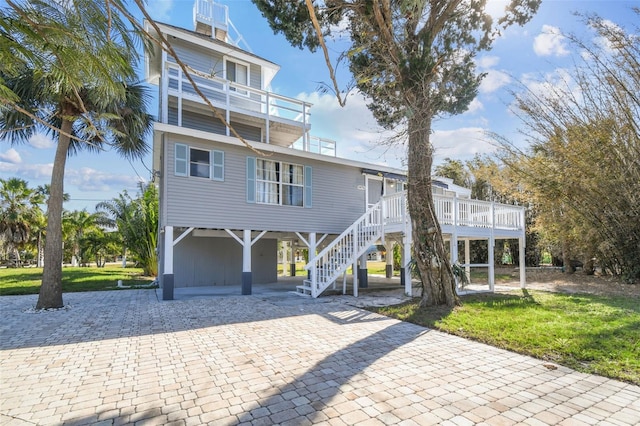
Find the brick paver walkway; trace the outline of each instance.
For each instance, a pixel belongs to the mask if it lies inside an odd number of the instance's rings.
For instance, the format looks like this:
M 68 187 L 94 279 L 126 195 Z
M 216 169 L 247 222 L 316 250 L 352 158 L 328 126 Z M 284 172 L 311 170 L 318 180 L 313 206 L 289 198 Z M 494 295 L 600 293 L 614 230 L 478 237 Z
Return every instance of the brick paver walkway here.
M 204 424 L 227 425 L 245 424 L 416 425 L 444 424 L 453 425 L 489 424 L 640 425 L 640 387 L 596 376 L 578 373 L 563 367 L 548 370 L 542 361 L 372 314 L 335 301 L 312 301 L 291 295 L 279 297 L 239 296 L 161 302 L 152 290 L 64 294 L 68 310 L 39 313 L 28 312 L 37 296 L 1 296 L 0 424 Z

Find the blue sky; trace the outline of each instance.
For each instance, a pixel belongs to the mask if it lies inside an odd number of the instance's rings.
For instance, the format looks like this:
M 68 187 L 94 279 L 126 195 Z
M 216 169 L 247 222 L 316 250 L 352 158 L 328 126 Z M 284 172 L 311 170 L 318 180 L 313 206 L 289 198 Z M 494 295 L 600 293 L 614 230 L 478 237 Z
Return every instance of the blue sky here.
M 586 38 L 593 37 L 573 12 L 594 13 L 630 29 L 636 16 L 630 8 L 640 6 L 638 1 L 602 0 L 598 1 L 544 0 L 538 14 L 525 27 L 511 27 L 496 41 L 492 50 L 477 57 L 478 70 L 487 74 L 479 93 L 467 112 L 459 116 L 436 121 L 432 140 L 436 148 L 436 163 L 447 157 L 462 160 L 470 159 L 477 153 L 492 153 L 496 148 L 486 139 L 485 131 L 497 132 L 518 142 L 518 120 L 509 112 L 510 92 L 517 80 L 531 85 L 542 78 L 554 78 L 571 68 L 577 54 L 559 32 L 581 34 Z M 254 53 L 280 65 L 281 69 L 272 82 L 271 91 L 290 97 L 304 99 L 313 104 L 311 115 L 313 135 L 336 140 L 338 156 L 403 168 L 405 152 L 402 145 L 389 146 L 384 142 L 390 134 L 381 130 L 367 109 L 365 99 L 355 91 L 351 93 L 344 109 L 339 106 L 334 96 L 317 92 L 320 82 L 331 83 L 322 52 L 311 53 L 291 47 L 281 34 L 276 36 L 250 0 L 227 0 L 220 2 L 229 6 L 231 19 Z M 99 154 L 83 153 L 68 159 L 65 176 L 65 190 L 72 198 L 64 207 L 69 210 L 86 208 L 91 212 L 99 201 L 113 198 L 124 190 L 135 193 L 138 181 L 150 178 L 151 155 L 141 161 L 129 162 L 109 152 Z M 49 183 L 55 146 L 53 140 L 41 135 L 35 137 L 27 144 L 13 145 L 7 140 L 0 140 L 0 178 L 19 177 L 27 180 L 32 187 Z M 154 19 L 192 30 L 192 0 L 149 0 L 148 8 Z M 489 0 L 490 13 L 497 15 L 507 2 L 500 0 Z M 343 87 L 350 80 L 346 70 L 338 70 L 338 77 Z M 336 39 L 329 47 L 335 56 L 343 43 Z M 155 105 L 150 112 L 156 114 Z

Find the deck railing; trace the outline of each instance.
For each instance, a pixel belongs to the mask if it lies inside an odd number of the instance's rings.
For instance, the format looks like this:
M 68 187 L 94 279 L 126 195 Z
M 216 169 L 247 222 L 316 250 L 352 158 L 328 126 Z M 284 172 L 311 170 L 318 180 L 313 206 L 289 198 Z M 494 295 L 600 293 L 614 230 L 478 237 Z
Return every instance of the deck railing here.
M 201 73 L 192 72 L 191 76 L 199 89 L 215 106 L 240 109 L 266 119 L 277 121 L 286 121 L 294 124 L 298 124 L 305 130 L 309 128 L 311 104 L 300 100 L 239 84 L 230 81 L 213 75 L 205 75 Z M 171 62 L 166 62 L 167 90 L 179 98 L 187 98 L 199 102 L 203 102 L 189 81 L 183 74 L 182 70 L 178 65 Z
M 249 115 L 258 117 L 266 121 L 266 127 L 269 127 L 269 122 L 282 122 L 299 127 L 303 136 L 291 145 L 290 147 L 298 150 L 336 157 L 336 142 L 332 140 L 309 135 L 310 121 L 310 112 L 312 104 L 296 99 L 242 85 L 214 76 L 209 76 L 198 73 L 192 72 L 191 75 L 199 90 L 216 106 L 226 110 L 228 123 L 230 121 L 229 112 L 231 108 L 241 111 Z M 168 123 L 168 94 L 177 97 L 177 126 L 183 126 L 182 107 L 182 100 L 186 99 L 200 103 L 204 102 L 195 90 L 178 65 L 171 62 L 166 62 L 166 81 L 164 90 L 165 96 L 163 100 L 163 122 Z M 263 135 L 268 142 L 269 134 Z
M 292 148 L 308 152 L 330 156 L 334 157 L 337 155 L 336 150 L 336 141 L 311 135 L 308 135 L 305 141 L 305 138 L 301 138 L 292 144 L 291 147 Z
M 441 225 L 465 226 L 472 227 L 491 228 L 505 230 L 524 230 L 524 207 L 456 197 L 439 195 L 433 195 L 437 218 Z M 408 215 L 406 191 L 382 197 L 382 212 L 385 226 L 401 224 L 408 220 Z
M 524 208 L 520 206 L 514 206 L 484 201 L 445 196 L 437 195 L 433 195 L 437 218 L 441 225 L 480 227 L 508 230 L 520 230 L 524 229 Z

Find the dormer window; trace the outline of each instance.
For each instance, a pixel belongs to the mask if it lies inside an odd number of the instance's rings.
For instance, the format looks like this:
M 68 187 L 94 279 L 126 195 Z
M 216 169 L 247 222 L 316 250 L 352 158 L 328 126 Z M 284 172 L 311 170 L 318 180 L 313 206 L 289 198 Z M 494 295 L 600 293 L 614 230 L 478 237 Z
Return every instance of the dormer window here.
M 225 61 L 225 75 L 227 80 L 245 86 L 249 86 L 249 64 L 239 62 L 227 59 Z M 244 95 L 248 95 L 247 91 L 242 90 L 231 86 L 231 90 Z

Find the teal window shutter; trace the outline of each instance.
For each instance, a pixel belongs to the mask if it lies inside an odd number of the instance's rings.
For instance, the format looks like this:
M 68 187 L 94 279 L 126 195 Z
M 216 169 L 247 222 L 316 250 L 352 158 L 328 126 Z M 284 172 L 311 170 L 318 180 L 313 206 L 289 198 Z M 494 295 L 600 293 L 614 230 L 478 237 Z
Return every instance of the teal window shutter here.
M 304 177 L 304 181 L 305 185 L 304 190 L 304 208 L 311 208 L 312 206 L 312 166 L 305 166 Z
M 174 172 L 176 176 L 188 176 L 188 161 L 189 146 L 182 144 L 175 144 L 175 159 Z
M 224 181 L 224 151 L 213 150 L 211 154 L 211 160 L 212 158 L 211 165 L 212 171 L 211 175 L 213 180 Z
M 246 168 L 247 176 L 246 182 L 247 188 L 246 186 L 247 203 L 256 203 L 256 157 L 247 157 L 247 164 Z

